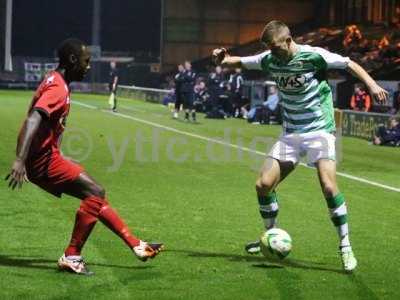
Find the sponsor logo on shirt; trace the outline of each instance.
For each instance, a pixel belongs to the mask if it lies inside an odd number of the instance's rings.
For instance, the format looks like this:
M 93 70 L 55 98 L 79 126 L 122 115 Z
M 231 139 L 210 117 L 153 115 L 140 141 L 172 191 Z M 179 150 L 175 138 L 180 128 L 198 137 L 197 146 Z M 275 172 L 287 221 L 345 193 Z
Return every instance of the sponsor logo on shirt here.
M 280 89 L 293 90 L 298 90 L 306 87 L 310 84 L 309 83 L 313 81 L 315 73 L 313 72 L 310 72 L 306 73 L 295 74 L 285 73 L 275 73 L 273 77 L 273 79 L 277 84 Z
M 301 74 L 297 74 L 297 75 L 286 76 L 280 75 L 274 76 L 273 79 L 275 81 L 279 88 L 284 89 L 290 90 L 291 89 L 298 89 L 302 88 L 306 85 L 307 81 L 307 79 L 305 75 Z

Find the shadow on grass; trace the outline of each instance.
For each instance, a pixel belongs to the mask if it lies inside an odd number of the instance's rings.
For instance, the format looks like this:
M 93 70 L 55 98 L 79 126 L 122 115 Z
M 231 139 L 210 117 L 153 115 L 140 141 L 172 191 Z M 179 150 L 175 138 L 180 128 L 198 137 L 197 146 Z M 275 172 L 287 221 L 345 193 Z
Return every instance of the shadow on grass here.
M 287 258 L 283 260 L 277 259 L 268 259 L 262 256 L 246 255 L 232 254 L 220 253 L 204 252 L 188 250 L 178 250 L 170 249 L 165 252 L 171 252 L 182 253 L 186 254 L 191 257 L 206 258 L 225 258 L 230 261 L 237 262 L 253 262 L 252 266 L 256 268 L 264 268 L 268 269 L 277 268 L 283 268 L 285 267 L 302 269 L 332 272 L 340 274 L 347 274 L 343 270 L 330 267 L 323 263 L 310 261 L 300 260 Z
M 30 257 L 14 256 L 4 255 L 0 255 L 0 266 L 12 267 L 21 268 L 29 268 L 47 270 L 57 270 L 57 261 L 43 258 L 34 257 L 34 258 Z M 150 265 L 142 266 L 130 266 L 109 264 L 97 263 L 88 263 L 89 266 L 105 267 L 114 268 L 136 270 L 150 269 L 154 267 Z
M 360 276 L 359 275 L 358 277 L 356 273 L 355 274 L 351 274 L 349 277 L 351 282 L 357 287 L 357 291 L 360 299 L 367 299 L 378 300 L 379 298 L 367 284 L 366 285 Z

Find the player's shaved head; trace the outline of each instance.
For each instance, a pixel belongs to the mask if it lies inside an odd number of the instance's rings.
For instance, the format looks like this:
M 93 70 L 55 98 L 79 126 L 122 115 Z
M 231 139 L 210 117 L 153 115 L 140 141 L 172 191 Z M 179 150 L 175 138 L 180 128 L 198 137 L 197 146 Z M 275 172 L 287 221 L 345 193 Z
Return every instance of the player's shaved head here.
M 280 21 L 274 20 L 272 21 L 271 21 L 265 26 L 261 35 L 261 42 L 266 43 L 264 44 L 269 44 L 275 39 L 280 39 L 284 40 L 288 38 L 291 38 L 291 35 L 289 27 L 284 23 Z
M 80 39 L 71 38 L 63 41 L 60 45 L 57 51 L 59 59 L 59 65 L 57 69 L 64 72 L 64 76 L 67 82 L 77 81 L 81 81 L 89 70 L 90 68 L 90 52 L 87 46 Z
M 57 50 L 57 52 L 59 60 L 59 64 L 63 66 L 67 66 L 67 65 L 71 64 L 71 55 L 73 55 L 77 58 L 79 58 L 82 54 L 85 45 L 81 40 L 74 38 L 70 38 L 65 40 L 64 40 L 60 45 Z

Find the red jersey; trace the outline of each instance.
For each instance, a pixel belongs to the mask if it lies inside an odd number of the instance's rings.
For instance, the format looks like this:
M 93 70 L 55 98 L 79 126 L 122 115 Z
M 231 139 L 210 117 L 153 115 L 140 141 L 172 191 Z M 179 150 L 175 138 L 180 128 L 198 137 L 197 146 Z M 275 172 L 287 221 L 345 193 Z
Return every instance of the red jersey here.
M 28 116 L 34 109 L 42 112 L 48 117 L 43 119 L 39 128 L 32 142 L 29 153 L 28 158 L 33 159 L 37 158 L 55 151 L 59 153 L 59 144 L 60 138 L 64 130 L 70 107 L 70 91 L 66 83 L 61 74 L 55 71 L 53 71 L 47 74 L 37 89 L 34 96 L 29 109 Z

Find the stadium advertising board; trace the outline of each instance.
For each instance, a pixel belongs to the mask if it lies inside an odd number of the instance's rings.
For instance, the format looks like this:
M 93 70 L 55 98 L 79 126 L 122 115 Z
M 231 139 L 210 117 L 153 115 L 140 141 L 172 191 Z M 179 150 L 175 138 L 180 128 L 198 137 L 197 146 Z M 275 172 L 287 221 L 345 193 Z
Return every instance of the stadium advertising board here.
M 366 139 L 370 139 L 372 138 L 377 127 L 382 124 L 386 125 L 390 116 L 389 114 L 371 113 L 359 112 L 348 110 L 343 110 L 342 121 L 342 135 L 347 136 L 357 137 Z

